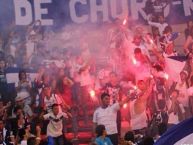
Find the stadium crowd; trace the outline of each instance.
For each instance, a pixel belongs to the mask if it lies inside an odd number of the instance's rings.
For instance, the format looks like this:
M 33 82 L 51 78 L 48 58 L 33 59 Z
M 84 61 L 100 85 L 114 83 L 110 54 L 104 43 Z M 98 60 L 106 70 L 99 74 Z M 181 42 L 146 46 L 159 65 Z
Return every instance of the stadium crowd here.
M 51 50 L 46 49 L 44 42 L 47 38 L 41 26 L 41 22 L 37 21 L 27 28 L 24 36 L 17 32 L 11 31 L 7 37 L 0 35 L 0 144 L 14 145 L 19 144 L 23 145 L 30 144 L 35 145 L 44 144 L 55 145 L 72 144 L 64 137 L 65 129 L 65 124 L 67 120 L 73 120 L 73 112 L 73 108 L 77 107 L 84 112 L 84 123 L 88 124 L 88 108 L 87 103 L 92 102 L 98 107 L 93 114 L 93 135 L 94 139 L 92 144 L 103 145 L 117 145 L 119 139 L 119 144 L 132 145 L 138 144 L 151 145 L 169 128 L 193 115 L 193 57 L 192 53 L 193 47 L 193 22 L 189 21 L 184 31 L 185 39 L 184 46 L 180 48 L 183 54 L 179 54 L 179 50 L 175 46 L 175 40 L 182 34 L 172 31 L 172 27 L 167 23 L 162 15 L 154 15 L 150 14 L 146 21 L 151 27 L 153 32 L 148 32 L 142 27 L 128 28 L 127 22 L 123 22 L 119 19 L 115 19 L 113 27 L 108 32 L 107 52 L 103 54 L 111 58 L 99 65 L 89 48 L 88 44 L 85 40 L 78 54 L 73 54 L 70 50 L 60 51 L 55 48 Z M 120 141 L 121 133 L 121 122 L 123 119 L 129 121 L 128 132 L 124 135 L 124 139 Z M 17 82 L 9 83 L 9 73 L 13 70 L 18 70 Z M 127 108 L 127 115 L 123 117 L 120 109 L 122 106 Z M 73 130 L 76 138 L 77 130 L 74 121 L 72 121 Z M 29 77 L 32 69 L 36 77 Z M 46 134 L 46 139 L 41 137 Z

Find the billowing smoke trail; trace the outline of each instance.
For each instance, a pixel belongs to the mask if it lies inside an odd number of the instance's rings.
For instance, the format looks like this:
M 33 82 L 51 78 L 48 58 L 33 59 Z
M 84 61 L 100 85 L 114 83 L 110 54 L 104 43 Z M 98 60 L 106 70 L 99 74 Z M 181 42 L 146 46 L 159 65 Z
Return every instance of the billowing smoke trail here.
M 99 67 L 107 67 L 111 66 L 114 72 L 115 71 L 122 71 L 123 67 L 125 69 L 129 68 L 131 59 L 132 56 L 130 56 L 133 52 L 133 48 L 132 42 L 133 36 L 133 32 L 127 29 L 123 30 L 126 32 L 119 32 L 121 33 L 116 36 L 110 36 L 113 35 L 117 35 L 116 33 L 111 35 L 112 31 L 117 31 L 117 27 L 121 27 L 115 24 L 111 23 L 107 23 L 103 25 L 68 25 L 56 33 L 52 32 L 46 33 L 45 37 L 47 37 L 47 38 L 43 43 L 45 48 L 44 49 L 48 50 L 50 53 L 50 58 L 54 58 L 53 56 L 54 54 L 57 58 L 59 58 L 63 59 L 65 56 L 65 52 L 62 57 L 60 52 L 65 51 L 69 51 L 73 54 L 76 55 L 80 55 L 84 50 L 86 46 L 89 49 L 90 53 L 90 57 L 95 59 L 95 61 L 99 68 L 97 69 L 103 69 Z M 118 49 L 110 45 L 114 42 L 111 42 L 112 37 L 116 37 L 112 39 L 120 39 L 117 37 L 123 37 L 120 43 L 120 48 Z M 123 54 L 125 58 L 123 59 L 121 58 L 122 53 Z M 121 35 L 125 35 L 125 33 L 127 34 L 127 38 Z M 44 54 L 45 57 L 48 54 Z M 114 40 L 112 41 L 116 41 L 118 40 Z M 46 50 L 45 53 L 47 52 Z

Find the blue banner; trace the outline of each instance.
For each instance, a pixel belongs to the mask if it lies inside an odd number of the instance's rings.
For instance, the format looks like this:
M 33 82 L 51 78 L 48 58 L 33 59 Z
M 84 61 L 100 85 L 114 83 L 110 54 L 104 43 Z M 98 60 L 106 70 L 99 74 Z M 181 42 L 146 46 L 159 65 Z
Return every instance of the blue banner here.
M 148 0 L 0 0 L 0 30 L 5 29 L 9 26 L 26 26 L 37 20 L 41 20 L 43 26 L 50 26 L 54 28 L 62 27 L 68 24 L 75 23 L 75 24 L 94 23 L 98 24 L 105 22 L 112 21 L 117 18 L 122 18 L 127 17 L 133 21 L 142 23 L 146 24 L 146 19 L 148 14 L 151 13 L 151 9 L 154 9 L 154 11 L 158 11 L 162 10 L 166 18 L 170 24 L 184 23 L 188 21 L 193 19 L 193 0 L 160 0 L 164 2 L 156 5 L 148 4 Z M 157 1 L 153 0 L 151 1 Z
M 167 130 L 168 131 L 164 133 L 158 140 L 155 144 L 156 145 L 191 145 L 193 142 L 192 137 L 193 139 L 193 118 L 189 118 L 191 119 L 188 119 L 174 126 Z

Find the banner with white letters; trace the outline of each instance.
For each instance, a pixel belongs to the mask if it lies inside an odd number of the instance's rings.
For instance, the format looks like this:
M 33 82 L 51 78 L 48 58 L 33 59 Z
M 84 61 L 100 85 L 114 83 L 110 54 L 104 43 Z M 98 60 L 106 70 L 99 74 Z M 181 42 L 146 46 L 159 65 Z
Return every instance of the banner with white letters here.
M 143 22 L 145 25 L 148 13 L 147 12 L 149 8 L 146 7 L 147 0 L 0 0 L 0 29 L 5 28 L 10 25 L 24 26 L 28 25 L 37 20 L 41 20 L 41 24 L 44 26 L 50 26 L 54 28 L 62 27 L 68 24 L 75 23 L 75 24 L 94 23 L 101 23 L 105 22 L 112 21 L 117 18 L 125 18 L 127 17 L 132 20 L 138 22 Z M 193 19 L 193 0 L 164 0 L 169 1 L 163 9 L 163 12 L 169 23 L 173 24 L 184 23 L 188 21 Z

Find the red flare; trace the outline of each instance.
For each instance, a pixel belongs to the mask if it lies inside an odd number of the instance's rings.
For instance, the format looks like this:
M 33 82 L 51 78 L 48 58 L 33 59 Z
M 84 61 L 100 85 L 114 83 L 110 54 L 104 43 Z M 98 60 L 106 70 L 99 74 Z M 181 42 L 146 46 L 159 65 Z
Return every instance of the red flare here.
M 90 90 L 90 92 L 89 93 L 91 98 L 95 98 L 95 96 L 96 94 L 94 90 Z
M 127 104 L 124 104 L 123 107 L 124 109 L 127 108 Z
M 126 25 L 127 21 L 128 20 L 124 19 L 123 24 L 124 25 Z

